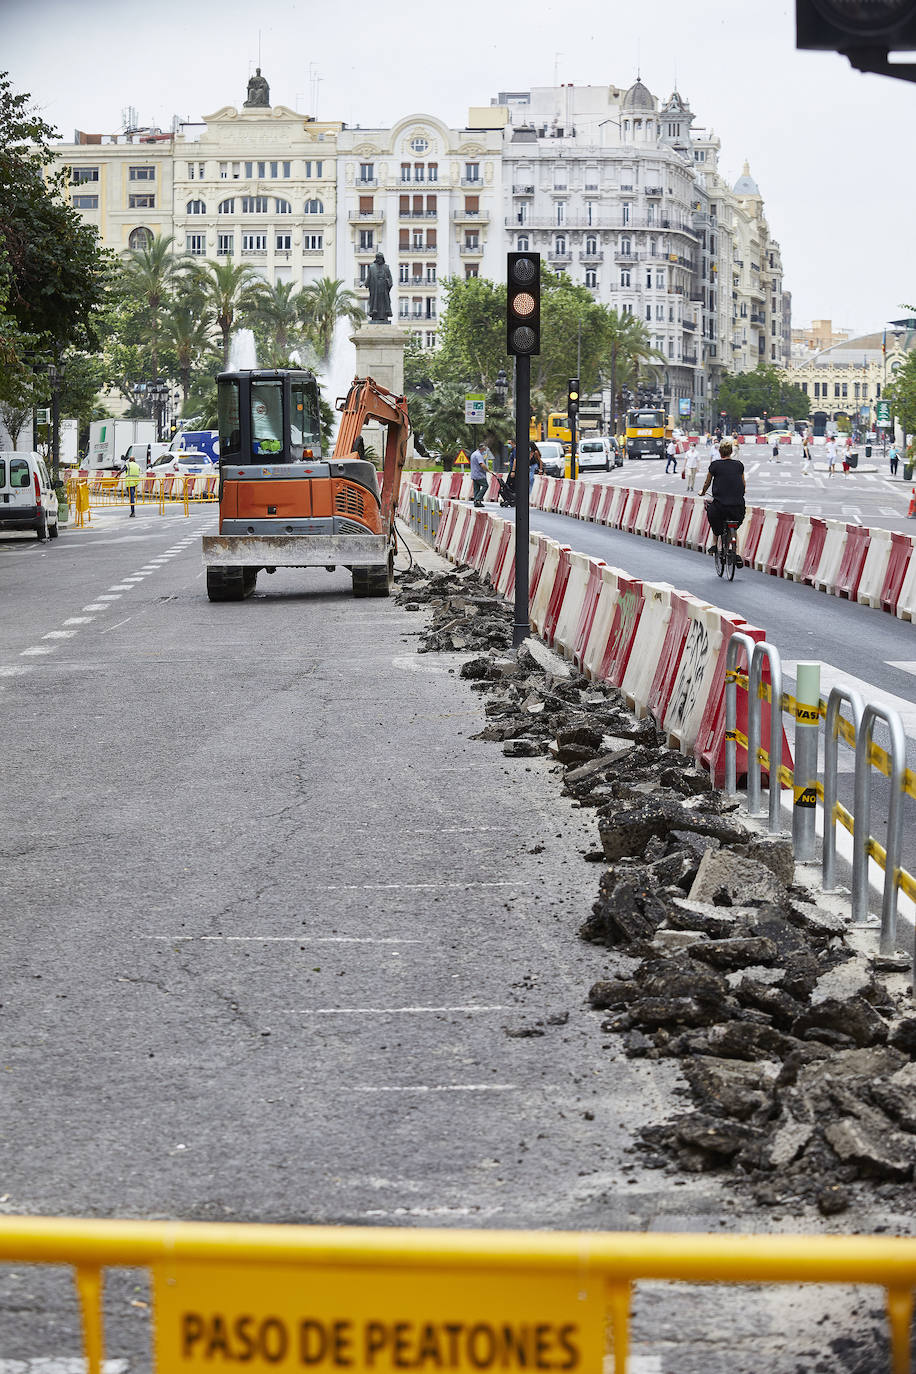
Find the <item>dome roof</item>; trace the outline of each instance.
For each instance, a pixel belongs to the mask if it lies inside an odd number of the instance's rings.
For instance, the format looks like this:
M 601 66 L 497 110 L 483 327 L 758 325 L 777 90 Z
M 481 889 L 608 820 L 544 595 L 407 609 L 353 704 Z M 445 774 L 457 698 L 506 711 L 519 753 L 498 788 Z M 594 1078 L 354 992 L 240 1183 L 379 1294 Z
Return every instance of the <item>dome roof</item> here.
M 656 106 L 655 98 L 638 77 L 636 82 L 629 88 L 624 97 L 621 109 L 626 112 L 643 112 L 654 113 Z
M 734 192 L 738 195 L 743 195 L 756 197 L 760 197 L 760 192 L 757 184 L 750 174 L 748 160 L 744 161 L 742 174 L 737 180 L 734 187 Z

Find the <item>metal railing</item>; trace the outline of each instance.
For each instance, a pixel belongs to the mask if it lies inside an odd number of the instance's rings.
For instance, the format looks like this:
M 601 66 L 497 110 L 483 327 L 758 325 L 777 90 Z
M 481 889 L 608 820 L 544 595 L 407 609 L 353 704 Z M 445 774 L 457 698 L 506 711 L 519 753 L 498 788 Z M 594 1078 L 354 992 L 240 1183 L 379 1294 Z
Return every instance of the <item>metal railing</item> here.
M 768 831 L 780 832 L 780 791 L 783 786 L 793 789 L 793 839 L 798 861 L 817 860 L 814 821 L 817 803 L 823 806 L 823 838 L 821 848 L 822 887 L 828 892 L 836 889 L 836 826 L 838 822 L 853 836 L 851 908 L 853 922 L 862 926 L 868 920 L 870 859 L 883 871 L 880 926 L 880 952 L 887 955 L 895 950 L 899 891 L 916 903 L 916 878 L 903 867 L 903 797 L 916 798 L 916 775 L 906 766 L 906 739 L 899 714 L 883 705 L 864 702 L 858 692 L 839 686 L 832 688 L 826 701 L 820 696 L 818 676 L 814 675 L 815 688 L 802 691 L 805 674 L 817 665 L 798 664 L 797 697 L 783 692 L 781 661 L 776 647 L 737 632 L 730 638 L 726 655 L 725 734 L 725 794 L 737 795 L 737 745 L 747 750 L 747 809 L 750 816 L 758 814 L 761 802 L 760 767 L 765 764 L 769 772 Z M 876 769 L 890 779 L 886 846 L 871 834 L 872 771 Z M 853 811 L 848 811 L 838 800 L 838 747 L 840 739 L 854 751 Z M 783 711 L 795 718 L 795 761 L 793 770 L 782 766 Z M 813 734 L 824 720 L 824 780 L 818 780 Z M 737 728 L 738 686 L 747 690 L 747 735 Z M 874 725 L 881 720 L 890 734 L 889 752 L 873 742 Z M 769 749 L 762 748 L 762 702 L 770 702 Z M 763 683 L 763 663 L 769 666 L 771 683 Z M 852 710 L 851 722 L 840 711 L 844 703 Z M 913 970 L 916 985 L 916 945 L 914 941 Z M 743 657 L 747 671 L 742 675 L 738 665 Z
M 456 1370 L 498 1365 L 511 1371 L 535 1365 L 535 1356 L 521 1348 L 499 1361 L 498 1335 L 509 1332 L 509 1349 L 525 1345 L 526 1333 L 537 1332 L 537 1360 L 553 1343 L 555 1366 L 599 1371 L 607 1353 L 614 1374 L 627 1374 L 633 1287 L 637 1282 L 874 1284 L 885 1289 L 892 1374 L 907 1374 L 916 1280 L 916 1240 L 907 1237 L 506 1231 L 323 1227 L 7 1216 L 0 1219 L 0 1263 L 71 1266 L 78 1294 L 87 1374 L 100 1374 L 104 1357 L 104 1271 L 116 1267 L 149 1271 L 155 1334 L 154 1369 L 212 1369 L 215 1349 L 225 1358 L 231 1333 L 244 1332 L 236 1359 L 252 1359 L 251 1369 L 289 1368 L 308 1337 L 321 1338 L 330 1358 L 303 1362 L 330 1365 L 334 1349 L 381 1351 L 395 1328 L 404 1344 L 439 1340 L 440 1324 L 447 1320 L 463 1358 L 453 1363 Z

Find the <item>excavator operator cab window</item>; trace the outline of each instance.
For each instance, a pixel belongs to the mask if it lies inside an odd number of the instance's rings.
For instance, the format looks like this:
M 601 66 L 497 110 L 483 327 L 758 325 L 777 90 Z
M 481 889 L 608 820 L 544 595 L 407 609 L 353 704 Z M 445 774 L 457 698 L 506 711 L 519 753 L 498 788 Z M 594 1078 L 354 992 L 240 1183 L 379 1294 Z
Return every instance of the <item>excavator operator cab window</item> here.
M 291 454 L 294 459 L 301 459 L 310 450 L 315 454 L 320 453 L 320 435 L 315 388 L 309 387 L 307 383 L 294 381 L 291 385 L 290 394 L 290 438 Z
M 220 437 L 220 453 L 223 458 L 237 457 L 241 452 L 241 439 L 239 399 L 239 383 L 235 381 L 224 381 L 218 385 L 218 425 Z
M 254 454 L 280 454 L 283 450 L 283 422 L 282 383 L 278 381 L 253 382 L 251 388 L 251 421 L 252 449 Z

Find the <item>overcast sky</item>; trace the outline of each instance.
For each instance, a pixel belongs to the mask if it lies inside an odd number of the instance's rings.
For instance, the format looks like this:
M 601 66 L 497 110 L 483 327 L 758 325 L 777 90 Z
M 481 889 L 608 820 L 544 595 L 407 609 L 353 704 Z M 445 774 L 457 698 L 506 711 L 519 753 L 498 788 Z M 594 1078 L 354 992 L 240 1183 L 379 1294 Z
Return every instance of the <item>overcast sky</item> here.
M 68 141 L 75 130 L 115 132 L 125 107 L 135 106 L 141 120 L 168 128 L 173 114 L 196 119 L 227 104 L 241 106 L 259 53 L 273 102 L 313 114 L 316 88 L 319 118 L 382 127 L 409 113 L 429 113 L 462 127 L 470 105 L 486 105 L 500 91 L 564 82 L 629 86 L 638 71 L 656 96 L 667 96 L 675 84 L 690 103 L 699 126 L 712 127 L 722 141 L 721 168 L 733 182 L 746 158 L 760 187 L 772 232 L 782 245 L 786 286 L 792 292 L 794 324 L 825 317 L 859 332 L 880 327 L 915 295 L 911 226 L 916 216 L 910 145 L 916 109 L 916 86 L 854 72 L 840 55 L 794 51 L 794 4 L 757 0 L 646 0 L 606 5 L 590 0 L 491 0 L 488 4 L 362 0 L 328 4 L 315 1 L 159 0 L 144 9 L 114 0 L 0 0 L 0 64 Z

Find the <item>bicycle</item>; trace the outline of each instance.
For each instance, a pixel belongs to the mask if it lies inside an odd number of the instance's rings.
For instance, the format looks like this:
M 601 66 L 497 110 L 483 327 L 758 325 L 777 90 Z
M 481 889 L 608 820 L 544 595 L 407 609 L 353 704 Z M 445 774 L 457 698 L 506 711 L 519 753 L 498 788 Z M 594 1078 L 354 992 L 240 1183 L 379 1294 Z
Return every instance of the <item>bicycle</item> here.
M 736 532 L 739 527 L 739 522 L 727 521 L 724 526 L 722 536 L 714 543 L 714 558 L 716 574 L 721 578 L 726 574 L 729 581 L 733 581 L 738 560 L 736 538 Z

